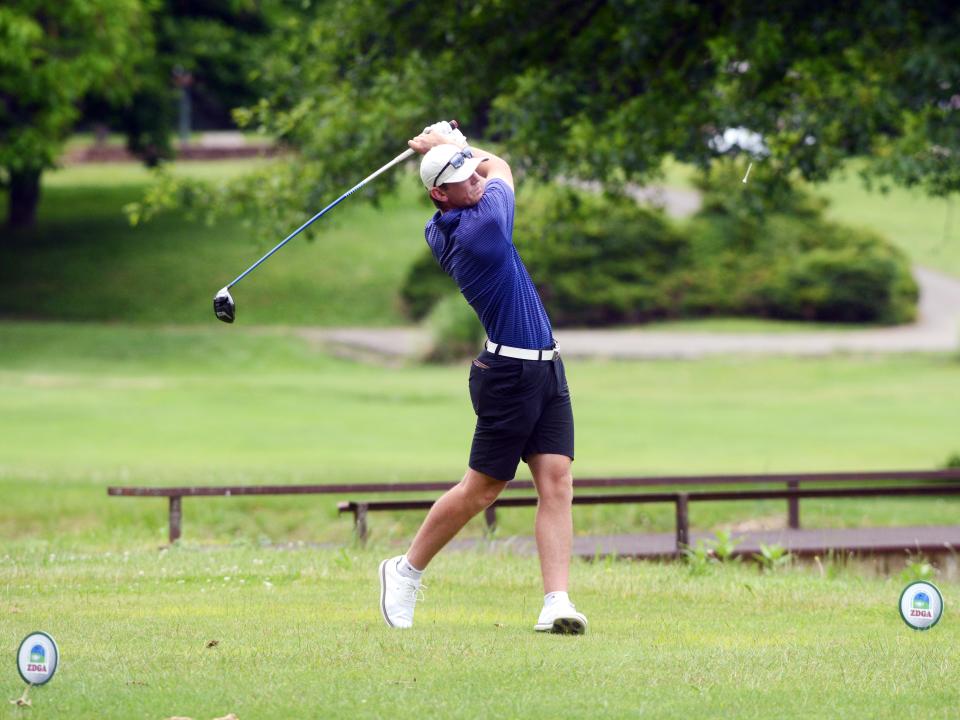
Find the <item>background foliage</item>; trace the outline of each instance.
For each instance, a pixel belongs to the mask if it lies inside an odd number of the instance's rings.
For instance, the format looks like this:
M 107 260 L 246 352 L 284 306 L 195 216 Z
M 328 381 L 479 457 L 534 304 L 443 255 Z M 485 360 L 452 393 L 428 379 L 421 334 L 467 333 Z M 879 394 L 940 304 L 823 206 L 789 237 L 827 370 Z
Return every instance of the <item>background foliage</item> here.
M 147 14 L 138 0 L 65 0 L 52 7 L 30 0 L 11 0 L 0 7 L 0 182 L 8 191 L 8 223 L 12 226 L 31 224 L 39 197 L 41 173 L 54 164 L 79 114 L 79 102 L 84 95 L 96 90 L 117 103 L 130 96 L 130 77 L 120 70 L 136 62 L 152 41 Z
M 356 167 L 375 167 L 419 127 L 442 116 L 459 118 L 472 134 L 506 141 L 516 167 L 541 176 L 561 174 L 598 179 L 613 187 L 626 180 L 645 180 L 657 173 L 666 154 L 704 167 L 720 154 L 713 141 L 724 128 L 745 126 L 763 136 L 774 181 L 796 170 L 806 179 L 823 179 L 848 157 L 878 152 L 900 163 L 881 167 L 902 182 L 928 180 L 930 189 L 956 188 L 948 161 L 958 150 L 956 103 L 951 100 L 960 90 L 960 59 L 950 41 L 960 27 L 960 9 L 949 3 L 915 4 L 900 0 L 850 5 L 816 5 L 795 0 L 758 10 L 749 2 L 598 1 L 587 3 L 562 2 L 545 14 L 540 2 L 479 0 L 468 5 L 332 0 L 316 4 L 305 27 L 276 35 L 278 45 L 262 69 L 270 93 L 241 118 L 302 148 L 310 186 L 327 195 L 328 183 L 340 186 L 356 175 Z
M 528 187 L 519 195 L 514 240 L 556 325 L 601 325 L 703 315 L 748 315 L 820 321 L 902 323 L 915 317 L 917 292 L 906 255 L 876 233 L 845 226 L 823 219 L 824 204 L 800 189 L 782 185 L 776 195 L 755 196 L 738 181 L 743 170 L 726 163 L 700 178 L 705 205 L 689 223 L 672 224 L 662 213 L 639 206 L 633 199 L 619 195 L 606 195 L 554 184 Z M 413 318 L 421 318 L 440 297 L 456 289 L 426 248 L 412 266 L 400 294 Z M 762 170 L 756 182 L 764 183 L 767 171 Z
M 236 188 L 249 206 L 259 207 L 278 232 L 395 155 L 418 129 L 440 118 L 458 118 L 469 135 L 503 143 L 516 170 L 541 178 L 561 176 L 600 180 L 610 191 L 657 176 L 667 155 L 705 168 L 725 153 L 743 151 L 717 142 L 727 128 L 747 128 L 763 139 L 751 150 L 772 169 L 764 192 L 774 193 L 796 173 L 808 180 L 822 180 L 852 157 L 871 157 L 864 174 L 947 194 L 956 189 L 960 60 L 950 42 L 960 29 L 960 9 L 947 2 L 918 5 L 902 0 L 850 5 L 813 4 L 792 0 L 758 10 L 754 3 L 602 0 L 587 3 L 561 2 L 544 14 L 541 2 L 480 0 L 466 4 L 411 4 L 397 0 L 322 0 L 278 19 L 256 75 L 263 97 L 235 114 L 240 125 L 274 137 L 299 151 L 287 164 Z M 222 195 L 205 196 L 194 189 L 187 196 L 215 208 L 231 202 Z M 395 179 L 384 178 L 363 191 L 369 199 L 389 190 Z M 178 198 L 188 181 L 167 184 L 165 198 Z
M 135 92 L 128 102 L 117 103 L 95 92 L 86 98 L 84 120 L 104 123 L 126 135 L 128 149 L 150 165 L 173 156 L 172 135 L 178 121 L 176 110 L 180 84 L 184 84 L 191 101 L 191 128 L 230 127 L 230 113 L 234 107 L 255 102 L 258 96 L 256 77 L 261 47 L 281 6 L 273 2 L 261 3 L 250 0 L 204 0 L 198 3 L 180 0 L 154 0 L 145 4 L 150 10 L 152 47 L 130 71 Z
M 11 0 L 0 9 L 0 179 L 9 192 L 8 226 L 15 228 L 33 225 L 39 200 L 41 172 L 55 165 L 75 124 L 97 122 L 124 133 L 129 149 L 150 164 L 172 156 L 171 139 L 176 120 L 176 77 L 188 78 L 195 115 L 221 125 L 228 123 L 231 107 L 256 101 L 255 69 L 258 65 L 258 46 L 276 18 L 288 11 L 283 3 L 246 0 L 207 0 L 187 3 L 176 0 L 73 0 L 53 2 Z
M 172 68 L 187 70 L 218 109 L 245 102 L 236 120 L 296 150 L 283 161 L 217 187 L 166 171 L 130 215 L 137 220 L 179 205 L 226 214 L 259 210 L 275 236 L 285 232 L 397 152 L 419 127 L 442 116 L 460 118 L 470 135 L 500 142 L 520 176 L 600 180 L 610 194 L 657 175 L 667 155 L 704 168 L 744 148 L 717 142 L 729 128 L 747 128 L 761 139 L 750 150 L 768 171 L 749 193 L 760 211 L 778 208 L 796 177 L 820 181 L 851 157 L 870 157 L 860 168 L 868 177 L 889 179 L 944 196 L 956 189 L 960 61 L 953 49 L 960 13 L 952 4 L 887 0 L 862 6 L 816 6 L 794 0 L 759 11 L 747 2 L 563 2 L 546 16 L 537 2 L 487 0 L 435 7 L 388 2 L 329 0 L 292 5 L 284 2 L 127 0 L 115 8 L 108 24 L 93 22 L 107 7 L 92 3 L 69 5 L 53 14 L 45 3 L 8 3 L 0 29 L 9 36 L 7 91 L 18 101 L 36 90 L 58 121 L 46 124 L 28 113 L 11 113 L 0 147 L 10 188 L 11 224 L 29 221 L 39 192 L 39 173 L 51 163 L 83 97 L 87 120 L 116 111 L 133 147 L 153 161 L 167 153 Z M 744 218 L 716 213 L 702 223 L 706 239 L 728 248 L 774 235 L 794 238 L 782 247 L 766 244 L 763 251 L 801 247 L 811 257 L 782 257 L 780 272 L 733 288 L 753 293 L 743 300 L 721 298 L 733 269 L 702 280 L 717 286 L 709 293 L 686 282 L 668 288 L 662 273 L 632 271 L 633 287 L 616 289 L 595 277 L 578 279 L 576 294 L 595 297 L 595 318 L 648 317 L 661 313 L 722 311 L 726 305 L 787 317 L 899 320 L 911 315 L 901 307 L 913 292 L 896 259 L 881 243 L 821 225 L 814 230 L 769 217 L 745 235 Z M 397 179 L 391 174 L 361 193 L 376 201 Z M 696 269 L 697 244 L 672 259 Z M 84 74 L 56 64 L 73 53 Z M 51 17 L 69 19 L 79 12 L 66 36 Z M 830 290 L 841 279 L 847 283 L 846 298 Z M 571 295 L 566 280 L 553 292 L 559 298 Z M 650 247 L 646 261 L 653 262 L 662 248 Z M 72 80 L 52 88 L 53 76 Z M 639 252 L 636 239 L 622 241 Z

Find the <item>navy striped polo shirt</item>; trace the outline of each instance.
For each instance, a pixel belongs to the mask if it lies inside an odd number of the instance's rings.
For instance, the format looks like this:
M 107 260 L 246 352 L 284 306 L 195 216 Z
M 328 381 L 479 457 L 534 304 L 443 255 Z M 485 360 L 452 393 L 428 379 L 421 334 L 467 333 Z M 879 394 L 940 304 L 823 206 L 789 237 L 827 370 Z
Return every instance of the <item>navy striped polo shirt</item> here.
M 425 226 L 425 238 L 433 254 L 445 272 L 454 279 L 463 295 L 476 312 L 490 340 L 496 343 L 520 348 L 541 349 L 553 347 L 552 328 L 541 299 L 512 241 L 515 202 L 513 190 L 500 178 L 487 181 L 483 196 L 475 206 L 435 213 Z

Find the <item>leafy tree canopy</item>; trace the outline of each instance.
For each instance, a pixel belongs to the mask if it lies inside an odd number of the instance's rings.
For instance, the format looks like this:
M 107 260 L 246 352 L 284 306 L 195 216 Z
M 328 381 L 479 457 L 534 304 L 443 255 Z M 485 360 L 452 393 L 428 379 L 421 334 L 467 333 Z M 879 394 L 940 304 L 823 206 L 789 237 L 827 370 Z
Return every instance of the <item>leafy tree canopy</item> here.
M 775 193 L 794 176 L 820 181 L 852 156 L 870 156 L 869 173 L 942 195 L 960 189 L 960 59 L 955 38 L 960 37 L 960 6 L 949 2 L 912 3 L 907 0 L 825 3 L 790 0 L 761 6 L 745 0 L 565 0 L 548 4 L 526 0 L 476 0 L 453 3 L 416 3 L 398 0 L 325 0 L 306 5 L 305 17 L 290 17 L 279 30 L 258 74 L 267 93 L 255 104 L 236 112 L 237 119 L 300 150 L 290 162 L 217 196 L 185 195 L 189 200 L 225 207 L 231 201 L 267 209 L 280 227 L 287 226 L 394 156 L 417 129 L 440 118 L 458 118 L 470 136 L 500 141 L 516 167 L 538 177 L 561 175 L 600 180 L 610 189 L 655 177 L 665 155 L 706 168 L 725 150 L 714 142 L 726 128 L 745 128 L 763 137 L 758 159 L 767 168 L 764 192 Z M 152 208 L 171 202 L 182 188 L 168 177 L 154 192 Z M 390 186 L 387 177 L 364 190 L 370 198 Z
M 150 164 L 172 154 L 170 139 L 176 119 L 175 81 L 178 77 L 191 84 L 200 109 L 221 122 L 228 122 L 230 108 L 257 100 L 250 77 L 258 62 L 257 42 L 268 33 L 273 17 L 292 12 L 281 0 L 70 0 L 12 0 L 0 6 L 0 177 L 9 188 L 9 225 L 31 225 L 39 198 L 41 173 L 56 162 L 64 141 L 80 119 L 104 121 L 127 134 L 129 148 Z
M 143 47 L 142 36 L 146 33 L 144 8 L 139 0 L 62 0 L 56 3 L 46 3 L 33 0 L 6 0 L 0 8 L 0 172 L 10 192 L 10 224 L 15 225 L 31 220 L 39 190 L 39 178 L 42 170 L 53 165 L 78 114 L 77 103 L 84 94 L 96 88 L 119 100 L 130 89 L 122 69 L 137 57 Z
M 259 64 L 259 42 L 270 31 L 272 14 L 280 14 L 284 7 L 277 2 L 260 3 L 252 0 L 150 0 L 150 51 L 142 54 L 137 64 L 129 69 L 134 93 L 120 102 L 100 93 L 93 93 L 85 101 L 84 120 L 102 122 L 126 134 L 129 149 L 150 165 L 174 155 L 171 140 L 176 122 L 177 84 L 188 87 L 196 113 L 219 127 L 229 126 L 231 109 L 257 101 L 255 85 L 249 78 Z

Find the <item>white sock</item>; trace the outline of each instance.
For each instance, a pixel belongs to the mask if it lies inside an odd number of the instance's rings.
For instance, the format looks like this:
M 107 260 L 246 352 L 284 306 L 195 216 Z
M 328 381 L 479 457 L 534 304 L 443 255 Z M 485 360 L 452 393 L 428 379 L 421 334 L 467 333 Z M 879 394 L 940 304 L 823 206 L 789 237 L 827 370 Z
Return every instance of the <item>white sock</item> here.
M 569 597 L 567 592 L 563 591 L 556 591 L 546 594 L 544 597 L 544 605 L 547 606 L 551 605 L 557 602 L 564 602 L 569 603 Z
M 407 559 L 406 555 L 404 555 L 397 561 L 397 571 L 403 576 L 415 580 L 420 580 L 422 575 L 423 571 L 415 568 Z

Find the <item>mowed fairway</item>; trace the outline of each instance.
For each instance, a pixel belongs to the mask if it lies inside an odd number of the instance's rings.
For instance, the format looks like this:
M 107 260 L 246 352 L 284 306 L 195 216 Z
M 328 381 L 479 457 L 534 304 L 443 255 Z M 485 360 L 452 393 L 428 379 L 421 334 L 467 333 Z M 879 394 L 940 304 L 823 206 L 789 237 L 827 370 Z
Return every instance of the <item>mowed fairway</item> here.
M 442 367 L 387 368 L 334 359 L 289 332 L 210 323 L 206 328 L 159 328 L 98 325 L 13 323 L 0 325 L 0 493 L 9 500 L 0 507 L 0 534 L 57 544 L 94 543 L 107 547 L 150 545 L 165 537 L 166 507 L 164 500 L 106 498 L 106 485 L 301 483 L 458 480 L 465 467 L 473 423 L 467 389 L 468 362 Z M 960 392 L 960 361 L 950 356 L 741 360 L 734 358 L 685 363 L 567 362 L 577 422 L 576 476 L 922 468 L 936 468 L 960 448 L 956 433 Z M 308 498 L 198 499 L 184 502 L 186 541 L 349 541 L 350 520 L 336 517 L 334 496 Z M 956 522 L 959 503 L 952 500 L 805 501 L 802 515 L 809 526 Z M 612 506 L 576 509 L 577 530 L 584 533 L 670 530 L 674 520 L 668 507 Z M 691 520 L 698 529 L 763 516 L 784 517 L 783 502 L 696 505 Z M 372 518 L 374 538 L 405 537 L 421 515 L 408 513 Z M 503 511 L 501 532 L 530 534 L 532 509 Z
M 4 703 L 4 718 L 165 718 L 174 715 L 208 719 L 234 713 L 243 720 L 270 718 L 678 718 L 953 718 L 959 701 L 960 632 L 951 605 L 960 590 L 957 583 L 941 583 L 949 614 L 930 632 L 911 631 L 895 609 L 902 581 L 861 578 L 845 571 L 820 575 L 799 569 L 766 576 L 747 566 L 722 567 L 694 576 L 682 565 L 576 562 L 572 569 L 573 598 L 591 620 L 586 637 L 542 636 L 531 631 L 541 599 L 535 559 L 505 555 L 445 554 L 432 565 L 414 629 L 393 631 L 379 618 L 376 566 L 384 551 L 279 550 L 238 548 L 202 551 L 177 548 L 101 554 L 26 551 L 0 556 L 4 657 L 12 659 L 21 636 L 40 627 L 52 633 L 61 647 L 62 667 L 49 685 L 32 691 L 33 708 L 21 710 Z M 7 699 L 22 691 L 11 664 L 1 680 Z
M 381 558 L 402 552 L 423 513 L 376 514 L 367 549 L 354 545 L 350 518 L 336 515 L 336 496 L 185 499 L 183 540 L 166 550 L 166 500 L 107 498 L 107 485 L 255 484 L 458 480 L 465 467 L 473 421 L 467 390 L 468 361 L 448 366 L 379 367 L 337 359 L 278 323 L 388 325 L 403 321 L 395 298 L 406 269 L 421 249 L 425 208 L 408 183 L 379 210 L 356 204 L 318 231 L 316 243 L 296 242 L 237 290 L 238 325 L 224 326 L 212 318 L 211 295 L 279 238 L 259 238 L 237 218 L 210 228 L 173 216 L 131 231 L 118 209 L 141 194 L 146 175 L 137 167 L 98 166 L 49 174 L 39 231 L 0 256 L 0 450 L 0 661 L 9 660 L 0 682 L 8 701 L 23 691 L 12 661 L 21 637 L 39 628 L 59 642 L 63 663 L 51 684 L 31 690 L 32 708 L 1 704 L 7 718 L 216 718 L 235 712 L 241 720 L 308 718 L 849 718 L 958 717 L 960 638 L 954 610 L 960 584 L 939 579 L 947 614 L 930 633 L 909 631 L 895 608 L 904 579 L 870 577 L 831 562 L 761 575 L 753 565 L 712 566 L 700 575 L 686 565 L 574 560 L 571 597 L 590 619 L 590 633 L 580 638 L 541 636 L 531 631 L 542 599 L 537 560 L 490 549 L 442 553 L 431 567 L 413 631 L 392 632 L 379 617 L 376 569 Z M 636 363 L 567 361 L 577 423 L 575 476 L 935 468 L 960 449 L 960 357 L 922 356 L 744 359 Z M 802 502 L 805 527 L 957 523 L 960 500 L 903 499 Z M 675 519 L 669 506 L 576 507 L 576 533 L 670 532 Z M 694 504 L 690 520 L 697 531 L 785 521 L 785 502 Z M 794 331 L 794 327 L 761 321 L 713 319 L 683 329 Z M 498 537 L 533 533 L 533 509 L 501 510 Z M 921 261 L 936 265 L 926 231 L 907 237 Z M 220 177 L 227 166 L 195 164 L 183 171 Z M 77 323 L 16 321 L 11 318 L 73 320 Z M 463 534 L 483 536 L 476 520 Z M 957 270 L 946 254 L 940 269 Z

